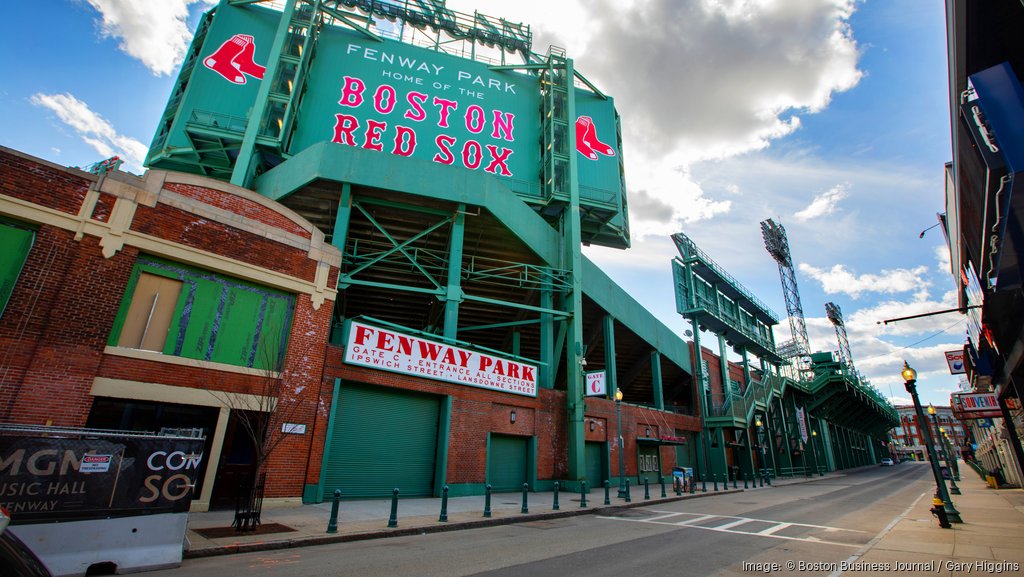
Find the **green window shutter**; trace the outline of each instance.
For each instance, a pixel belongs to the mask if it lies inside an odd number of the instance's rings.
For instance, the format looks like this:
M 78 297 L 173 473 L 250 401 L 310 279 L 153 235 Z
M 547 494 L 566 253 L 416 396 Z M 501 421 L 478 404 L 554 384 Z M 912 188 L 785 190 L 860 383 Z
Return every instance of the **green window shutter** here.
M 0 316 L 2 316 L 34 241 L 35 232 L 27 228 L 21 227 L 8 222 L 0 221 L 0 247 L 5 247 L 0 253 Z

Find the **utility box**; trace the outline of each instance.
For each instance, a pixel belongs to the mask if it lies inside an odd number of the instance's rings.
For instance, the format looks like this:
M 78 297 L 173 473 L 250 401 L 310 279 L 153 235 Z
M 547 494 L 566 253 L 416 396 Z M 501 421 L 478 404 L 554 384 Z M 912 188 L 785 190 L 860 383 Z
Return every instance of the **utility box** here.
M 117 431 L 0 425 L 0 504 L 10 512 L 12 531 L 37 555 L 55 577 L 84 575 L 94 566 L 122 573 L 173 567 L 181 563 L 189 507 L 199 467 L 202 462 L 204 438 L 197 436 L 181 436 L 178 431 L 165 435 Z

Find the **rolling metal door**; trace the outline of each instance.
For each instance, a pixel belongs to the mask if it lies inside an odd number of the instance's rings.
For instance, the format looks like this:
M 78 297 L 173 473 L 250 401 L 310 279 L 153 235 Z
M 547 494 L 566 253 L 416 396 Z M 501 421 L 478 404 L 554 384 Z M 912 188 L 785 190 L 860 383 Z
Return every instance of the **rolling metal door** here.
M 325 495 L 331 495 L 335 489 L 341 489 L 343 497 L 390 497 L 394 488 L 399 488 L 402 496 L 429 496 L 433 495 L 440 401 L 438 397 L 379 387 L 360 386 L 342 383 L 334 417 L 335 422 L 325 478 Z
M 527 482 L 527 473 L 528 437 L 493 435 L 490 438 L 490 450 L 488 468 L 488 478 L 494 492 L 521 491 L 523 483 Z

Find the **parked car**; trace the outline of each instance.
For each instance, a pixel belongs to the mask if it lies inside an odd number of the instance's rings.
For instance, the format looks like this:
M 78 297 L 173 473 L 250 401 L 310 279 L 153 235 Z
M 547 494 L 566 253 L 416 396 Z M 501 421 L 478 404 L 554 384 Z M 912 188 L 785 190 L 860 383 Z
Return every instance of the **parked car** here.
M 10 519 L 6 510 L 0 508 L 0 574 L 4 577 L 51 577 L 51 573 L 28 547 L 15 535 L 7 529 Z
M 881 461 L 880 465 L 883 466 L 892 466 L 895 464 L 892 458 L 883 458 Z

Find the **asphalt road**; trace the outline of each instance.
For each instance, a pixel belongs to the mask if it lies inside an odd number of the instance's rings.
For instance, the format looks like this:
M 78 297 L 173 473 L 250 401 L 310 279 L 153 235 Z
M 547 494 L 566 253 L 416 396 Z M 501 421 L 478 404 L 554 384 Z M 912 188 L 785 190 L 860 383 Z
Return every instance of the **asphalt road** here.
M 926 464 L 905 463 L 897 466 L 864 469 L 843 477 L 617 511 L 611 516 L 588 515 L 469 530 L 189 560 L 179 568 L 152 574 L 159 577 L 213 576 L 280 577 L 307 576 L 496 576 L 563 577 L 715 575 L 766 575 L 772 563 L 779 563 L 785 574 L 828 575 L 831 571 L 814 565 L 820 562 L 837 562 L 847 559 L 934 486 Z

